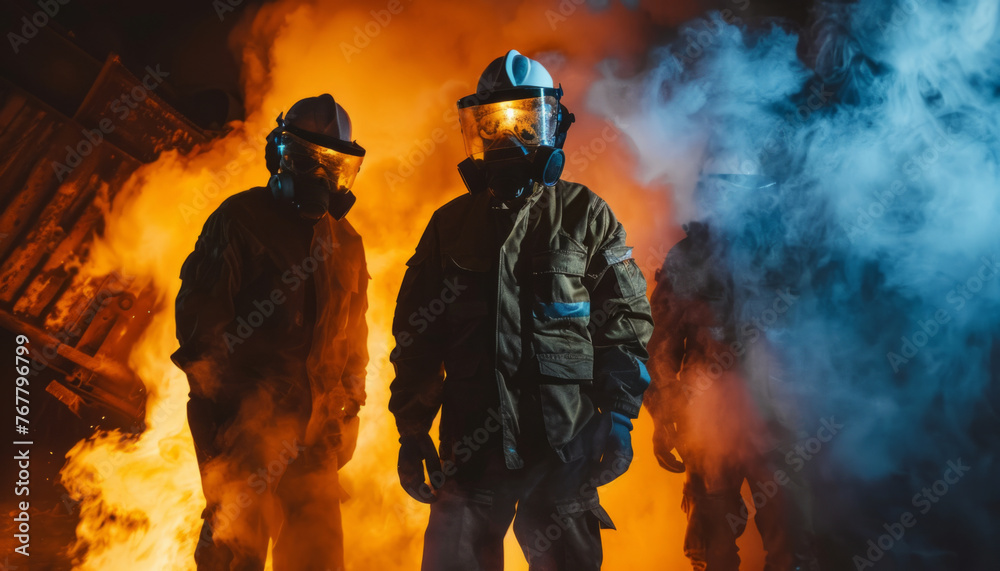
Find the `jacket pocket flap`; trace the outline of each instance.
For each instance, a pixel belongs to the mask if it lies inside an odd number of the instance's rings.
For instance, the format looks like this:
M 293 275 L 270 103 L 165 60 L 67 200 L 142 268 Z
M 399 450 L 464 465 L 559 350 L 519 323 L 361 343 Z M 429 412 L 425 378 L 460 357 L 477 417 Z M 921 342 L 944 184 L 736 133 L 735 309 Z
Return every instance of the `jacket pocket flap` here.
M 579 276 L 583 276 L 586 269 L 586 253 L 581 251 L 569 250 L 553 250 L 534 255 L 532 260 L 533 262 L 533 272 L 537 274 L 551 273 L 555 273 Z
M 491 264 L 487 258 L 481 256 L 463 255 L 458 255 L 454 253 L 449 253 L 444 257 L 445 267 L 449 264 L 462 270 L 473 272 L 489 272 Z
M 573 382 L 589 381 L 593 379 L 593 356 L 586 354 L 561 353 L 557 354 L 537 354 L 540 373 L 546 376 Z
M 608 513 L 600 504 L 598 496 L 596 495 L 581 498 L 561 503 L 556 506 L 557 513 L 562 516 L 571 516 L 577 514 L 588 513 L 597 519 L 601 529 L 608 529 L 615 530 L 616 528 Z

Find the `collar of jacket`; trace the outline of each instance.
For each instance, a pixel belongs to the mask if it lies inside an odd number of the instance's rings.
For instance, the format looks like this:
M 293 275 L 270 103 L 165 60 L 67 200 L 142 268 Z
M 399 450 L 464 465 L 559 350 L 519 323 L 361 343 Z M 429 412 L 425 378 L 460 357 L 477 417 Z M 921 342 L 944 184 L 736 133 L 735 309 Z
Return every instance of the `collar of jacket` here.
M 459 235 L 459 239 L 448 248 L 446 253 L 458 267 L 470 271 L 486 272 L 490 270 L 496 253 L 493 249 L 493 236 L 484 230 L 492 227 L 490 199 L 490 192 L 479 192 L 472 196 L 464 213 L 462 226 Z M 523 218 L 538 200 L 547 187 L 535 182 L 532 193 L 520 208 L 515 225 L 520 224 Z

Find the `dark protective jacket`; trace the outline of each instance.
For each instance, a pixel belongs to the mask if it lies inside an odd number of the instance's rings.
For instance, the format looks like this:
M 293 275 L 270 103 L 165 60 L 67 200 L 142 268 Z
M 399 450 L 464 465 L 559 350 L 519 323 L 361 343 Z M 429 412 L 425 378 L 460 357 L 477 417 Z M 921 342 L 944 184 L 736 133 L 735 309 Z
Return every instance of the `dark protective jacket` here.
M 228 198 L 209 216 L 195 247 L 181 268 L 182 285 L 176 301 L 177 336 L 181 346 L 171 358 L 188 376 L 192 397 L 215 401 L 220 408 L 237 407 L 242 398 L 263 388 L 278 398 L 302 404 L 312 432 L 322 431 L 329 421 L 339 422 L 342 408 L 351 400 L 361 405 L 365 399 L 365 369 L 368 362 L 366 313 L 368 277 L 361 238 L 346 220 L 337 221 L 326 215 L 313 226 L 285 208 L 266 187 L 257 187 Z
M 505 462 L 510 469 L 524 465 L 517 446 L 544 438 L 565 462 L 581 456 L 585 451 L 570 444 L 595 412 L 617 411 L 635 419 L 648 383 L 646 344 L 653 329 L 645 281 L 625 242 L 626 232 L 604 201 L 581 184 L 559 181 L 553 188 L 536 185 L 531 196 L 511 209 L 493 203 L 488 192 L 464 195 L 443 206 L 432 217 L 407 267 L 398 298 L 393 327 L 396 347 L 391 357 L 396 369 L 389 406 L 402 436 L 427 434 L 442 403 L 441 436 L 442 450 L 481 426 L 487 414 L 500 418 Z M 520 402 L 530 392 L 540 403 L 541 420 L 522 418 Z M 521 430 L 540 423 L 544 434 Z
M 652 380 L 645 403 L 656 422 L 677 422 L 689 395 L 717 379 L 723 371 L 736 371 L 746 346 L 741 343 L 734 308 L 733 282 L 723 260 L 721 245 L 710 238 L 707 227 L 695 221 L 688 226 L 688 235 L 671 249 L 656 276 L 656 286 L 651 297 L 652 310 L 656 325 L 649 344 L 649 367 Z

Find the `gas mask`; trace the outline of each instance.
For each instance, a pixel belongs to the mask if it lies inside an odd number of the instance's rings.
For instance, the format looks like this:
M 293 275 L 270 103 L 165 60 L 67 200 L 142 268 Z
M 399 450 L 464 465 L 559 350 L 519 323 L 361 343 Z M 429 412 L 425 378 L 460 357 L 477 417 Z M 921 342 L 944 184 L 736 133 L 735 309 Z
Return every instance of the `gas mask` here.
M 276 198 L 293 205 L 300 216 L 308 220 L 318 220 L 328 211 L 334 219 L 341 220 L 357 200 L 350 189 L 360 168 L 366 151 L 356 143 L 343 141 L 327 137 L 323 138 L 322 144 L 315 143 L 316 137 L 284 124 L 279 116 L 280 127 L 274 137 L 279 163 L 278 173 L 273 175 L 269 185 Z
M 474 194 L 487 189 L 499 200 L 510 200 L 526 195 L 536 182 L 550 187 L 559 180 L 565 164 L 565 157 L 562 147 L 569 127 L 575 118 L 560 102 L 562 88 L 528 87 L 516 87 L 495 92 L 485 97 L 475 94 L 462 98 L 458 103 L 460 125 L 468 157 L 458 165 L 459 171 L 469 191 Z

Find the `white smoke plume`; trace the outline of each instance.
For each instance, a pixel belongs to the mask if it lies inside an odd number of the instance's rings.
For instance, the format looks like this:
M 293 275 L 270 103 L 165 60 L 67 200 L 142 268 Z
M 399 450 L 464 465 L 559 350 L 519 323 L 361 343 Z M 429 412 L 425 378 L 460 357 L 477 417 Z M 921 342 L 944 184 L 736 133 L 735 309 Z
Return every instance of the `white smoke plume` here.
M 997 482 L 1000 301 L 1000 20 L 997 0 L 862 0 L 818 5 L 812 26 L 800 35 L 781 22 L 746 22 L 717 13 L 684 26 L 676 40 L 652 53 L 654 64 L 641 75 L 624 79 L 609 72 L 591 88 L 590 106 L 623 125 L 639 161 L 638 180 L 666 182 L 673 188 L 678 223 L 705 218 L 731 245 L 730 259 L 746 314 L 773 301 L 777 289 L 799 296 L 791 311 L 763 329 L 785 365 L 775 398 L 793 398 L 804 430 L 812 433 L 821 418 L 833 417 L 844 427 L 809 463 L 821 549 L 838 569 L 992 569 L 998 559 Z M 721 163 L 733 174 L 764 175 L 778 184 L 770 188 L 709 198 L 694 192 L 700 171 L 711 163 L 716 173 Z

